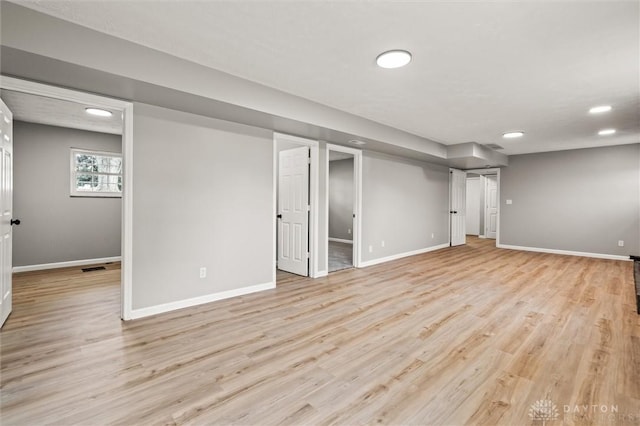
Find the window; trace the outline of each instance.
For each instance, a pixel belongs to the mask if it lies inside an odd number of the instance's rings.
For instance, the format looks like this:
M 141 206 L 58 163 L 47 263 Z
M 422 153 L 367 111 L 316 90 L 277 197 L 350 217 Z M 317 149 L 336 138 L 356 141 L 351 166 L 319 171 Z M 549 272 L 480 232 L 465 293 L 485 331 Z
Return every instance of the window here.
M 71 187 L 70 196 L 77 196 L 100 197 L 122 197 L 122 155 L 118 153 L 92 151 L 77 149 L 71 149 Z

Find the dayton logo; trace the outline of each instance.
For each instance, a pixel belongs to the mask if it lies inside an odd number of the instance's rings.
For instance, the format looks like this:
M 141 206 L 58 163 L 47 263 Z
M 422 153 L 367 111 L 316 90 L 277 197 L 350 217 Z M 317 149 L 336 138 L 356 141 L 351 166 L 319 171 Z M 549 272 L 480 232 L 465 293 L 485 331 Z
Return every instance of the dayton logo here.
M 559 417 L 559 413 L 555 404 L 550 400 L 539 400 L 532 404 L 529 410 L 529 416 L 532 420 L 537 421 L 542 421 L 543 426 L 549 421 L 555 420 Z

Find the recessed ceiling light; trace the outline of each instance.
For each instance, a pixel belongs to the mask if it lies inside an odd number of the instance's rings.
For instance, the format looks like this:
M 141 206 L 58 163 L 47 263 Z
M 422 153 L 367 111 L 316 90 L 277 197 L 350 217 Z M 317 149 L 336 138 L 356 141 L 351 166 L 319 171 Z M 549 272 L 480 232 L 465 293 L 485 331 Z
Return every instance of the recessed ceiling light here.
M 517 131 L 513 132 L 508 132 L 503 134 L 503 137 L 506 138 L 518 138 L 523 136 L 524 134 L 524 132 L 520 131 Z
M 606 112 L 611 111 L 612 107 L 609 105 L 601 105 L 603 106 L 598 106 L 590 108 L 589 113 L 594 114 Z
M 365 142 L 360 140 L 352 139 L 353 140 L 349 140 L 348 142 L 355 145 L 364 145 L 367 143 Z
M 107 110 L 96 108 L 85 108 L 86 113 L 97 116 L 104 117 L 110 117 L 112 116 L 112 112 Z
M 412 57 L 411 53 L 407 51 L 403 50 L 391 50 L 381 54 L 376 58 L 376 62 L 378 66 L 389 69 L 402 67 L 406 65 L 411 61 Z
M 603 129 L 598 132 L 598 135 L 604 136 L 609 135 L 615 134 L 616 132 L 616 130 L 614 129 Z

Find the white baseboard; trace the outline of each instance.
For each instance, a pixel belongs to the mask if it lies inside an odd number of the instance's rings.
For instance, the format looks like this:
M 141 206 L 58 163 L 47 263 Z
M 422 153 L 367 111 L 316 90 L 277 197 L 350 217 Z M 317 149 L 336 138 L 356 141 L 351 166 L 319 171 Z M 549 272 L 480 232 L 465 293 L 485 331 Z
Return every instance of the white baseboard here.
M 31 265 L 21 266 L 16 266 L 12 268 L 13 273 L 25 272 L 42 270 L 63 268 L 89 265 L 105 263 L 112 262 L 117 262 L 121 261 L 121 256 L 117 256 L 113 257 L 110 257 L 69 261 L 52 263 Z
M 595 258 L 614 260 L 632 261 L 628 256 L 584 252 L 561 250 L 543 248 L 509 245 L 501 244 L 497 244 L 496 247 L 504 249 L 516 250 L 554 254 L 576 256 Z
M 327 239 L 332 242 L 337 242 L 349 244 L 353 244 L 353 242 L 352 240 L 342 239 L 330 237 Z
M 328 275 L 328 271 L 324 270 L 326 271 L 318 271 L 314 277 L 312 278 L 317 278 L 326 277 Z
M 366 267 L 399 259 L 406 257 L 412 256 L 429 252 L 449 247 L 451 245 L 448 243 L 442 244 L 413 251 L 398 254 L 376 259 L 361 262 L 359 267 Z
M 260 284 L 216 293 L 215 293 L 169 303 L 131 310 L 130 319 L 137 319 L 149 316 L 198 305 L 239 296 L 271 289 L 274 289 L 276 286 L 274 282 Z

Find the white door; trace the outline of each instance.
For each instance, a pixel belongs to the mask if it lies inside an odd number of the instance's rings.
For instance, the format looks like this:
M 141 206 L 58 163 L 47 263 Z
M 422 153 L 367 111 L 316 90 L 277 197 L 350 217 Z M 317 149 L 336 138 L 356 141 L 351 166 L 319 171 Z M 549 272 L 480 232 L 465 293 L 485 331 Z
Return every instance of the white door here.
M 451 246 L 462 245 L 466 243 L 465 209 L 466 199 L 466 172 L 454 169 L 450 169 L 450 227 L 451 225 L 450 233 L 451 237 L 450 242 Z
M 478 236 L 480 232 L 481 192 L 480 179 L 479 177 L 475 177 L 471 178 L 467 178 L 466 185 L 466 202 L 465 206 L 466 210 L 465 212 L 466 224 L 466 234 Z
M 485 221 L 485 234 L 486 238 L 496 239 L 497 232 L 498 208 L 498 194 L 497 175 L 486 175 L 486 183 L 485 198 L 486 202 Z
M 11 312 L 12 308 L 12 198 L 13 194 L 12 149 L 13 144 L 12 135 L 12 114 L 9 110 L 4 102 L 0 99 L 0 138 L 2 138 L 0 145 L 0 262 L 0 288 L 1 292 L 0 303 L 0 326 L 2 326 Z
M 308 250 L 309 208 L 309 147 L 303 147 L 279 152 L 278 189 L 278 269 L 308 277 L 309 267 L 308 262 L 309 254 Z

